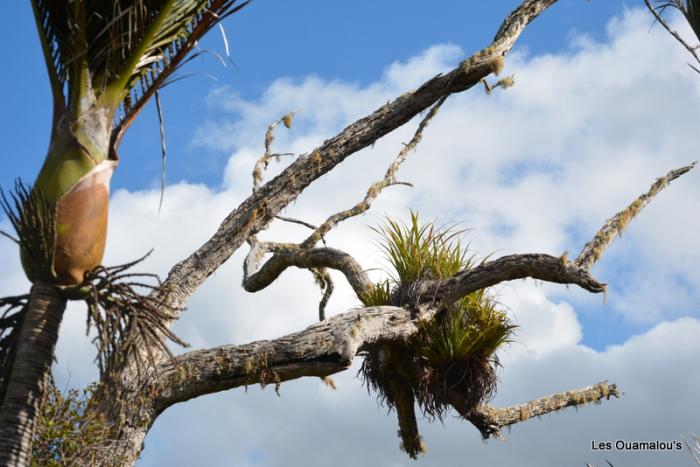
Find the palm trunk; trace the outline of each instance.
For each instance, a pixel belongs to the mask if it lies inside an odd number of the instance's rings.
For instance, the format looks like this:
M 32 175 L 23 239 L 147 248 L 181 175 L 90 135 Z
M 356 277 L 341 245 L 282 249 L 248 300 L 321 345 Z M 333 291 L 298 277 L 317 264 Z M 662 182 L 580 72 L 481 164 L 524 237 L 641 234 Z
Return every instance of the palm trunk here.
M 43 392 L 51 367 L 60 324 L 67 301 L 61 296 L 55 286 L 39 281 L 32 286 L 28 310 L 21 328 L 17 351 L 10 375 L 7 388 L 0 412 L 0 466 L 29 466 L 36 417 L 42 398 Z

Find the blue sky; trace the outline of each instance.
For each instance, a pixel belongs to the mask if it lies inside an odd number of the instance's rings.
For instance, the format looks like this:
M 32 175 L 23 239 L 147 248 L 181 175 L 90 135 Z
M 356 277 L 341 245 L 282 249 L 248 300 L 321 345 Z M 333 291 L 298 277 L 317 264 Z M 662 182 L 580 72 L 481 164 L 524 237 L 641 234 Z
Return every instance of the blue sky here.
M 244 98 L 256 97 L 274 80 L 283 76 L 298 78 L 310 75 L 364 84 L 378 78 L 388 63 L 409 58 L 432 44 L 453 43 L 470 52 L 487 44 L 503 17 L 518 1 L 469 2 L 450 0 L 429 3 L 412 0 L 403 3 L 400 11 L 392 1 L 327 2 L 318 0 L 286 1 L 257 0 L 224 23 L 235 67 L 224 68 L 212 54 L 194 62 L 186 72 L 199 73 L 164 90 L 162 94 L 170 159 L 168 175 L 170 180 L 184 179 L 215 185 L 228 153 L 203 154 L 189 145 L 195 127 L 211 114 L 202 98 L 216 86 L 229 85 Z M 29 2 L 17 2 L 12 5 L 7 37 L 13 38 L 0 44 L 0 50 L 7 61 L 0 83 L 11 124 L 2 126 L 0 133 L 6 152 L 0 177 L 0 186 L 8 187 L 18 175 L 29 182 L 37 173 L 46 151 L 50 128 L 50 95 Z M 565 0 L 524 33 L 519 45 L 537 53 L 562 50 L 573 31 L 583 31 L 595 37 L 602 36 L 607 17 L 623 8 L 624 2 L 604 1 Z M 112 186 L 134 189 L 149 187 L 160 177 L 160 147 L 155 110 L 151 105 L 130 130 L 120 151 L 122 162 Z M 200 46 L 223 54 L 224 47 L 219 31 L 215 29 Z M 204 74 L 218 78 L 214 82 Z
M 525 30 L 504 70 L 516 75 L 516 87 L 487 97 L 477 88 L 449 99 L 399 174 L 416 187 L 386 190 L 368 215 L 348 222 L 328 235 L 332 246 L 349 250 L 368 268 L 382 265 L 368 228 L 385 214 L 404 219 L 410 207 L 439 222 L 459 222 L 472 229 L 467 236 L 478 255 L 534 252 L 575 254 L 601 224 L 669 170 L 698 159 L 694 141 L 700 116 L 700 81 L 685 65 L 685 52 L 656 27 L 637 2 L 561 0 Z M 161 275 L 210 236 L 220 220 L 250 192 L 252 163 L 261 155 L 265 126 L 292 109 L 302 108 L 291 131 L 278 130 L 274 148 L 299 154 L 310 150 L 348 124 L 488 44 L 500 22 L 518 1 L 288 2 L 257 0 L 224 23 L 235 65 L 224 68 L 213 56 L 191 63 L 194 75 L 163 90 L 170 184 L 160 218 L 157 214 L 161 151 L 155 109 L 146 108 L 120 148 L 121 164 L 115 173 L 106 264 L 118 264 L 156 248 L 146 267 Z M 521 325 L 517 341 L 505 354 L 497 406 L 609 379 L 619 383 L 627 395 L 619 401 L 514 427 L 508 444 L 482 445 L 472 428 L 450 419 L 445 426 L 421 423 L 430 450 L 419 465 L 461 465 L 459 447 L 468 447 L 480 465 L 522 465 L 605 464 L 586 449 L 590 437 L 675 437 L 697 430 L 699 374 L 693 370 L 700 347 L 699 199 L 698 173 L 689 173 L 658 196 L 592 271 L 611 287 L 607 302 L 574 288 L 520 281 L 499 287 L 499 297 Z M 251 465 L 412 465 L 398 449 L 395 422 L 353 378 L 353 370 L 338 376 L 339 390 L 333 394 L 313 379 L 284 384 L 281 398 L 255 388 L 205 397 L 168 409 L 148 437 L 142 465 Z M 306 273 L 290 270 L 272 287 L 254 295 L 239 290 L 241 250 L 194 297 L 175 331 L 196 348 L 274 337 L 303 328 L 313 321 L 319 293 Z M 7 154 L 0 159 L 0 185 L 6 189 L 18 175 L 31 182 L 43 161 L 49 133 L 49 95 L 29 5 L 17 3 L 3 48 L 9 72 L 0 74 L 7 117 L 0 133 Z M 414 121 L 349 159 L 309 188 L 287 212 L 315 223 L 357 201 L 372 181 L 377 180 L 418 123 Z M 67 313 L 59 342 L 58 381 L 82 385 L 95 378 L 92 347 L 84 334 L 84 312 L 74 305 Z M 12 245 L 0 242 L 0 291 L 9 295 L 25 288 Z M 686 465 L 687 457 L 617 453 L 616 465 Z M 328 312 L 337 314 L 356 304 L 341 276 Z M 290 225 L 274 225 L 263 235 L 278 241 L 296 240 L 303 232 Z M 215 29 L 201 47 L 224 52 L 220 33 Z M 324 439 L 326 451 L 314 452 L 314 439 Z M 281 431 L 300 420 L 306 423 L 303 430 Z M 266 179 L 282 168 L 273 164 Z

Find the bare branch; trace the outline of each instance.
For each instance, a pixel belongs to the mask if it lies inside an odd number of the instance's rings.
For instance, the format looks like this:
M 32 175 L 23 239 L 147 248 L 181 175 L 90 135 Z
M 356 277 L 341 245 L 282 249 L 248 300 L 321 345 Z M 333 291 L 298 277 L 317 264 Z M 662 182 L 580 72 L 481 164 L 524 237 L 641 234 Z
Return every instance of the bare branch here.
M 256 192 L 259 188 L 262 179 L 263 173 L 267 168 L 271 159 L 276 159 L 279 163 L 280 156 L 287 155 L 294 155 L 291 153 L 272 153 L 271 147 L 274 140 L 274 130 L 278 124 L 283 123 L 286 128 L 291 128 L 294 115 L 302 109 L 298 109 L 288 113 L 268 126 L 265 136 L 264 143 L 265 150 L 263 155 L 255 164 L 253 172 L 253 192 Z
M 469 270 L 463 271 L 448 279 L 437 281 L 427 281 L 414 289 L 409 303 L 424 303 L 445 301 L 452 302 L 468 294 L 500 283 L 505 281 L 529 277 L 549 282 L 577 285 L 586 290 L 593 293 L 605 293 L 606 285 L 598 282 L 585 270 L 562 257 L 556 257 L 544 254 L 519 254 L 505 256 L 482 264 Z
M 350 155 L 372 144 L 380 138 L 401 126 L 445 96 L 466 90 L 479 83 L 481 79 L 493 72 L 493 64 L 508 53 L 525 27 L 543 11 L 554 4 L 557 0 L 526 0 L 507 17 L 499 30 L 495 40 L 490 46 L 477 53 L 446 74 L 437 76 L 427 81 L 416 90 L 405 94 L 378 109 L 370 115 L 360 119 L 307 155 L 297 159 L 278 176 L 261 187 L 226 217 L 213 237 L 187 258 L 173 267 L 165 283 L 172 291 L 169 296 L 174 308 L 179 308 L 212 273 L 237 250 L 248 237 L 264 228 L 279 212 L 291 202 L 311 183 L 332 169 Z
M 573 262 L 577 266 L 585 270 L 589 270 L 601 257 L 604 252 L 615 237 L 621 235 L 623 231 L 634 217 L 663 189 L 672 181 L 694 168 L 697 162 L 691 164 L 671 171 L 664 176 L 657 179 L 648 191 L 637 198 L 626 208 L 610 218 L 596 234 L 594 238 L 586 244 L 581 252 Z
M 274 217 L 285 222 L 286 222 L 298 224 L 308 228 L 312 230 L 316 230 L 318 227 L 314 225 L 304 221 L 296 219 L 278 215 Z M 2 233 L 1 230 L 0 233 Z
M 451 401 L 456 410 L 465 418 L 469 420 L 481 433 L 484 439 L 491 437 L 500 438 L 500 428 L 518 423 L 569 407 L 576 407 L 593 402 L 597 403 L 603 399 L 608 400 L 612 397 L 619 398 L 620 394 L 615 384 L 609 384 L 605 381 L 597 384 L 556 394 L 533 400 L 524 404 L 520 404 L 504 408 L 495 408 L 484 405 L 471 412 L 465 412 L 461 410 L 463 405 L 460 396 L 456 393 Z
M 349 311 L 329 318 L 302 331 L 273 340 L 256 342 L 238 346 L 228 345 L 212 349 L 193 351 L 176 357 L 176 363 L 167 360 L 161 365 L 156 385 L 160 388 L 156 405 L 162 410 L 169 406 L 201 395 L 252 384 L 273 382 L 265 379 L 273 372 L 277 381 L 281 382 L 307 376 L 324 377 L 347 369 L 355 356 L 363 347 L 380 341 L 407 339 L 418 331 L 417 322 L 410 311 L 396 307 L 372 307 Z
M 340 250 L 329 248 L 304 249 L 297 245 L 289 244 L 279 244 L 267 242 L 260 242 L 253 245 L 244 265 L 244 273 L 243 288 L 249 292 L 256 292 L 270 285 L 287 267 L 292 266 L 309 269 L 316 268 L 329 268 L 341 271 L 345 276 L 358 297 L 363 297 L 373 285 L 361 266 L 352 256 Z M 256 264 L 255 259 L 260 259 L 263 253 L 274 251 L 275 253 L 259 270 L 255 271 Z
M 433 105 L 428 113 L 421 121 L 411 141 L 403 147 L 393 162 L 388 169 L 383 179 L 372 184 L 368 190 L 364 199 L 352 208 L 335 214 L 331 216 L 308 237 L 301 245 L 304 248 L 309 248 L 315 245 L 336 225 L 342 221 L 366 212 L 371 206 L 371 204 L 381 192 L 386 187 L 397 184 L 396 175 L 400 166 L 406 159 L 410 151 L 414 150 L 422 139 L 423 132 L 445 101 L 448 96 L 443 96 Z

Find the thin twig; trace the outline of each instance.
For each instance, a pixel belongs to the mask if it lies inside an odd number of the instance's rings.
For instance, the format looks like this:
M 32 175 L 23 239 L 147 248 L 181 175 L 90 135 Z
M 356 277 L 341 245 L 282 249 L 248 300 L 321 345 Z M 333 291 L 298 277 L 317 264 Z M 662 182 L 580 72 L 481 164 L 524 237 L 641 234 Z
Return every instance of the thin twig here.
M 310 223 L 300 220 L 292 218 L 286 217 L 280 215 L 276 215 L 275 218 L 286 222 L 298 224 L 306 227 L 312 230 L 316 230 L 318 227 Z
M 404 182 L 397 182 L 396 175 L 401 165 L 406 159 L 411 151 L 415 149 L 422 139 L 423 132 L 447 98 L 449 96 L 443 96 L 432 106 L 426 115 L 421 121 L 410 142 L 403 147 L 395 159 L 389 167 L 383 179 L 372 184 L 365 195 L 364 199 L 351 208 L 329 216 L 326 221 L 317 228 L 314 231 L 308 238 L 301 243 L 302 248 L 309 248 L 314 246 L 318 241 L 323 239 L 328 232 L 336 225 L 344 220 L 361 214 L 370 209 L 372 203 L 384 188 L 394 185 L 411 185 Z
M 273 153 L 271 147 L 274 140 L 274 130 L 281 122 L 287 128 L 291 128 L 294 115 L 302 110 L 298 109 L 288 113 L 268 126 L 265 136 L 264 143 L 265 150 L 263 155 L 255 164 L 253 172 L 253 192 L 256 192 L 259 188 L 262 181 L 263 173 L 267 168 L 271 159 L 274 159 L 279 162 L 281 156 L 294 155 L 293 153 Z

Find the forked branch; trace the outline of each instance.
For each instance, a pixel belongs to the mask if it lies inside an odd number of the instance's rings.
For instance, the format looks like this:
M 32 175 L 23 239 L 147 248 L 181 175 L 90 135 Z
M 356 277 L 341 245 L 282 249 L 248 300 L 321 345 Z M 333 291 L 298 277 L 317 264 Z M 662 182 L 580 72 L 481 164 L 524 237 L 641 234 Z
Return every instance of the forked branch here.
M 422 84 L 417 90 L 406 93 L 367 116 L 358 120 L 305 156 L 299 157 L 278 176 L 261 187 L 226 217 L 213 237 L 187 258 L 172 268 L 164 286 L 172 290 L 170 299 L 172 308 L 181 308 L 198 287 L 252 235 L 265 228 L 272 219 L 311 183 L 332 169 L 349 156 L 368 146 L 407 122 L 419 113 L 427 109 L 443 97 L 469 89 L 494 71 L 494 63 L 502 63 L 502 59 L 510 50 L 525 27 L 556 0 L 526 0 L 505 19 L 492 44 L 461 63 L 448 73 L 438 75 Z
M 304 248 L 310 248 L 316 245 L 318 241 L 323 240 L 326 234 L 339 223 L 352 217 L 358 216 L 370 209 L 372 203 L 382 191 L 384 189 L 390 186 L 398 184 L 409 184 L 399 182 L 396 177 L 399 169 L 408 156 L 411 151 L 414 151 L 422 139 L 424 130 L 435 116 L 445 101 L 448 96 L 443 96 L 434 104 L 426 115 L 419 124 L 410 142 L 403 147 L 387 170 L 384 177 L 380 180 L 372 184 L 365 195 L 364 199 L 351 208 L 334 214 L 328 217 L 301 245 Z
M 589 258 L 582 253 L 573 263 L 565 258 L 539 254 L 513 255 L 488 262 L 442 281 L 426 282 L 415 294 L 414 309 L 399 307 L 369 307 L 340 314 L 297 333 L 273 340 L 190 352 L 178 357 L 176 361 L 161 359 L 157 372 L 151 372 L 146 379 L 136 380 L 128 367 L 121 368 L 125 397 L 142 402 L 144 384 L 152 389 L 138 414 L 131 414 L 123 430 L 130 442 L 140 447 L 148 427 L 159 413 L 171 405 L 201 395 L 255 383 L 268 384 L 308 376 L 325 376 L 347 369 L 356 355 L 379 343 L 408 340 L 418 332 L 420 321 L 432 319 L 441 309 L 441 303 L 507 280 L 530 277 L 553 282 L 578 285 L 594 293 L 604 292 L 606 287 L 587 272 L 620 229 L 608 237 L 604 227 L 591 242 L 598 242 L 600 253 Z M 370 285 L 358 263 L 339 250 L 314 248 L 328 230 L 350 212 L 363 212 L 364 203 L 330 218 L 309 237 L 308 244 L 296 245 L 257 242 L 254 235 L 262 230 L 311 183 L 332 169 L 350 155 L 370 145 L 451 94 L 468 89 L 502 67 L 503 59 L 527 24 L 557 0 L 525 0 L 504 22 L 492 44 L 447 73 L 430 79 L 414 91 L 407 93 L 352 124 L 308 154 L 300 156 L 275 178 L 262 185 L 224 220 L 215 234 L 199 249 L 172 269 L 163 287 L 170 291 L 167 307 L 179 310 L 201 284 L 246 241 L 250 240 L 253 248 L 246 262 L 246 288 L 259 289 L 272 282 L 284 268 L 293 265 L 318 270 L 335 266 L 355 281 L 354 289 L 360 293 Z M 544 398 L 518 407 L 516 420 L 514 408 L 498 409 L 483 407 L 467 414 L 483 427 L 499 428 L 524 418 L 522 407 L 535 414 L 573 405 L 577 398 L 586 402 L 602 394 L 602 386 L 596 391 L 577 390 L 576 397 Z M 266 253 L 279 256 L 257 269 Z M 649 201 L 645 199 L 636 206 L 632 218 Z M 649 199 L 672 179 L 667 176 L 667 181 L 659 185 Z M 617 395 L 612 385 L 607 387 L 609 394 Z
M 416 292 L 413 310 L 402 307 L 369 307 L 339 314 L 304 330 L 275 340 L 190 352 L 162 364 L 157 373 L 161 375 L 150 383 L 155 389 L 154 409 L 158 413 L 171 405 L 200 395 L 255 383 L 268 384 L 309 376 L 326 376 L 347 369 L 355 356 L 379 343 L 406 342 L 418 333 L 421 321 L 432 319 L 442 308 L 442 303 L 508 280 L 529 277 L 551 282 L 574 284 L 594 293 L 605 292 L 605 286 L 594 279 L 586 269 L 601 256 L 590 262 L 569 262 L 566 258 L 539 254 L 507 256 L 487 262 L 442 281 L 427 282 Z M 458 394 L 454 394 L 450 402 L 453 407 L 477 427 L 484 437 L 499 436 L 500 428 L 560 409 L 620 396 L 615 384 L 600 383 L 592 386 L 556 394 L 515 406 L 499 409 L 481 405 L 475 410 L 467 410 Z M 276 262 L 298 262 L 304 267 L 315 267 L 349 260 L 342 252 L 320 248 L 302 251 L 299 245 L 287 245 L 277 252 L 280 258 L 265 264 L 248 286 L 262 287 L 284 268 Z M 645 206 L 658 191 L 671 181 L 691 169 L 691 165 L 673 171 L 657 180 L 650 191 L 637 199 L 634 215 Z M 620 228 L 619 215 L 615 215 L 614 227 L 604 226 L 594 239 L 605 238 L 605 246 L 615 237 L 606 233 L 613 229 L 616 235 Z M 285 249 L 295 250 L 286 257 Z
M 319 306 L 319 320 L 325 319 L 325 307 L 333 290 L 333 282 L 325 267 L 342 271 L 359 299 L 364 303 L 372 285 L 364 271 L 356 260 L 350 255 L 337 249 L 325 248 L 314 248 L 319 241 L 325 242 L 325 235 L 340 222 L 366 212 L 383 189 L 400 183 L 396 178 L 398 170 L 410 152 L 415 149 L 421 140 L 425 129 L 446 99 L 446 95 L 438 101 L 421 121 L 411 141 L 403 147 L 388 169 L 383 178 L 370 186 L 363 200 L 351 208 L 329 216 L 325 222 L 318 227 L 296 219 L 283 218 L 283 220 L 300 224 L 313 229 L 312 235 L 299 244 L 286 244 L 271 242 L 260 242 L 254 234 L 247 240 L 251 247 L 244 263 L 243 288 L 249 292 L 256 292 L 268 286 L 288 267 L 292 266 L 309 269 L 324 293 Z M 254 172 L 254 183 L 261 178 L 268 156 L 275 126 L 292 114 L 286 116 L 269 126 L 265 139 L 266 154 L 257 163 Z M 267 253 L 274 254 L 260 269 L 260 262 Z

